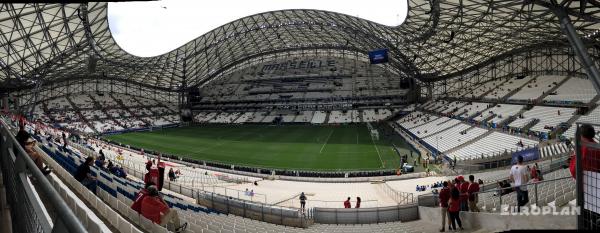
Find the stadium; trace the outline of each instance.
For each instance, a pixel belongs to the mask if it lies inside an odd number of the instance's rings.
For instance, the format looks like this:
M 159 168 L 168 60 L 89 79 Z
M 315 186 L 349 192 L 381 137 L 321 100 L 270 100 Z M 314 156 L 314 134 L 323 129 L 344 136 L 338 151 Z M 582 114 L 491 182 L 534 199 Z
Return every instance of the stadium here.
M 1 3 L 0 8 L 0 185 L 0 232 L 153 232 L 224 233 L 241 232 L 494 232 L 514 230 L 598 230 L 600 226 L 600 77 L 600 1 L 552 1 L 414 0 L 400 1 L 407 14 L 403 21 L 398 13 L 390 24 L 366 13 L 346 12 L 346 6 L 288 5 L 263 4 L 256 12 L 236 13 L 247 5 L 231 6 L 235 1 L 222 1 L 225 12 L 188 6 L 190 14 L 224 14 L 223 23 L 216 18 L 195 22 L 210 29 L 156 55 L 135 55 L 116 39 L 124 32 L 115 28 L 117 6 L 104 2 L 74 3 Z M 155 43 L 141 37 L 127 42 L 142 47 Z M 370 3 L 365 9 L 386 8 L 385 4 Z M 154 2 L 159 10 L 169 11 L 163 2 Z M 184 38 L 167 33 L 162 37 Z M 124 14 L 139 14 L 130 9 Z

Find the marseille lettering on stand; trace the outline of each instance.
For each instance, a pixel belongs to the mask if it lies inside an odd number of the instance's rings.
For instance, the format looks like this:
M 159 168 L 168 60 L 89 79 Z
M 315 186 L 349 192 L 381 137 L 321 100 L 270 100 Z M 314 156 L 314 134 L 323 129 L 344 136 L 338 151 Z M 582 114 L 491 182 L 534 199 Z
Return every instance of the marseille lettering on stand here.
M 304 69 L 311 69 L 327 67 L 336 67 L 336 60 L 324 60 L 311 59 L 307 60 L 295 61 L 289 60 L 282 63 L 266 64 L 262 66 L 262 72 L 268 71 L 281 70 Z

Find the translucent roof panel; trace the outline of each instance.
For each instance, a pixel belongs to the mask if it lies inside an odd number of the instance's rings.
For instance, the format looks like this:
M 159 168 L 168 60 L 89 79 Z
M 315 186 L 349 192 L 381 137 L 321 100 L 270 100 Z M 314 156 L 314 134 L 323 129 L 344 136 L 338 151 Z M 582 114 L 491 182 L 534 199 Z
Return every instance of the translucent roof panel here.
M 423 81 L 433 81 L 450 78 L 513 52 L 552 46 L 568 46 L 568 42 L 561 31 L 557 16 L 548 8 L 553 7 L 565 11 L 586 42 L 596 42 L 600 34 L 597 26 L 600 22 L 600 5 L 566 0 L 558 3 L 548 0 L 523 1 L 519 0 L 492 1 L 486 0 L 448 0 L 444 1 L 408 0 L 408 14 L 402 25 L 394 27 L 353 15 L 316 9 L 300 9 L 278 10 L 249 15 L 233 15 L 234 20 L 218 26 L 207 32 L 192 38 L 178 47 L 156 56 L 148 57 L 135 56 L 122 49 L 116 41 L 113 34 L 118 34 L 119 30 L 111 31 L 108 18 L 109 13 L 108 4 L 95 2 L 84 4 L 15 4 L 5 3 L 0 5 L 0 88 L 25 88 L 37 84 L 84 77 L 109 78 L 169 90 L 177 90 L 182 87 L 200 85 L 249 61 L 279 54 L 295 54 L 299 51 L 344 51 L 358 54 L 365 60 L 369 51 L 380 48 L 388 48 L 390 60 L 389 66 L 398 77 L 413 77 Z
M 165 0 L 153 2 L 127 2 L 109 3 L 108 10 L 108 18 L 111 31 L 117 43 L 126 51 L 138 56 L 146 57 L 160 55 L 170 51 L 220 26 L 236 20 L 240 18 L 265 12 L 289 9 L 310 9 L 336 12 L 358 17 L 388 26 L 399 26 L 404 20 L 407 13 L 407 1 L 389 0 L 379 0 L 376 5 L 369 1 L 359 0 L 330 0 L 326 1 L 318 0 L 227 0 L 213 1 L 208 4 L 204 1 L 190 0 Z

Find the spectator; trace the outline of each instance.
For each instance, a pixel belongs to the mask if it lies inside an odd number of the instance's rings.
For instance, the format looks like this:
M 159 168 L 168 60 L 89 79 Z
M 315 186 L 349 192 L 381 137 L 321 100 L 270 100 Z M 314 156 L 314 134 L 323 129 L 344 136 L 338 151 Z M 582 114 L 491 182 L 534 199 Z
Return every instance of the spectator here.
M 460 193 L 460 207 L 461 211 L 468 211 L 468 197 L 467 190 L 468 192 L 469 183 L 465 181 L 463 176 L 459 176 L 458 178 L 459 182 L 459 185 L 457 186 Z
M 113 168 L 114 172 L 112 173 L 118 177 L 125 178 L 126 178 L 127 175 L 125 171 L 122 166 L 119 165 L 115 165 Z
M 90 156 L 86 158 L 86 159 L 77 169 L 75 173 L 74 178 L 82 184 L 87 188 L 94 193 L 96 192 L 96 179 L 95 177 L 91 175 L 91 167 L 93 163 L 94 159 L 92 156 Z
M 110 173 L 114 174 L 114 171 L 115 167 L 111 160 L 109 160 L 109 161 L 106 168 Z M 100 161 L 99 159 L 96 161 Z
M 251 197 L 255 195 L 254 194 L 253 188 L 250 192 L 250 195 Z
M 172 168 L 171 167 L 168 173 L 168 176 L 170 181 L 175 181 L 175 174 Z
M 503 195 L 506 194 L 508 194 L 512 192 L 514 190 L 510 188 L 512 187 L 511 186 L 509 182 L 507 181 L 509 180 L 504 180 L 503 182 L 502 180 Z
M 95 161 L 95 165 L 100 168 L 102 169 L 106 169 L 105 168 L 104 166 L 105 162 L 104 160 L 101 160 L 97 158 Z
M 131 207 L 133 210 L 140 214 L 141 214 L 141 205 L 143 200 L 148 194 L 148 188 L 153 185 L 156 185 L 152 182 L 149 182 L 145 184 L 144 188 L 141 189 L 136 195 L 136 197 Z
M 481 179 L 478 179 L 478 183 L 481 187 L 484 183 Z
M 250 189 L 246 188 L 245 193 L 246 196 L 249 196 L 250 195 L 249 190 Z
M 67 137 L 65 133 L 63 132 L 62 131 L 63 146 L 63 151 L 66 151 L 67 149 Z
M 350 199 L 352 198 L 348 197 L 346 201 L 344 201 L 343 205 L 344 203 L 344 208 L 351 208 L 351 204 Z
M 357 201 L 355 207 L 356 208 L 360 208 L 361 200 L 361 198 L 359 197 L 357 197 Z
M 151 170 L 152 165 L 153 165 L 151 160 L 149 158 L 148 161 L 146 163 L 146 170 L 149 171 Z
M 600 154 L 597 149 L 589 148 L 587 144 L 598 144 L 594 139 L 595 135 L 595 129 L 591 125 L 587 124 L 583 124 L 578 129 L 581 133 L 581 155 L 582 167 L 584 171 L 589 171 L 600 172 Z M 571 175 L 575 180 L 576 176 L 576 153 L 574 152 L 570 159 L 570 163 L 569 167 Z
M 303 191 L 300 195 L 299 199 L 300 201 L 302 211 L 304 212 L 307 198 L 306 197 L 306 196 Z
M 537 163 L 533 166 L 534 167 L 530 169 L 530 176 L 532 180 L 532 181 L 536 182 L 540 179 L 538 179 L 538 174 Z
M 527 187 L 526 185 L 529 180 L 528 174 L 526 168 L 523 164 L 523 157 L 518 155 L 518 160 L 517 164 L 512 167 L 510 173 L 510 180 L 514 182 L 514 186 L 517 193 L 518 212 L 520 212 L 520 207 L 525 205 L 529 201 Z
M 448 187 L 449 183 L 445 180 L 442 185 L 444 185 L 439 193 L 439 199 L 441 212 L 442 222 L 442 227 L 439 232 L 444 232 L 445 230 L 446 223 L 446 219 L 449 218 L 448 211 L 448 203 L 450 196 L 450 190 Z M 450 226 L 450 219 L 448 222 Z
M 105 154 L 104 154 L 102 149 L 100 149 L 99 152 L 100 155 L 99 155 L 98 159 L 104 161 L 105 159 Z
M 474 181 L 474 176 L 470 174 L 469 179 L 469 185 L 467 189 L 468 197 L 468 207 L 471 211 L 472 212 L 479 212 L 479 210 L 477 206 L 478 200 L 478 194 L 477 194 L 480 190 L 479 184 L 478 183 Z
M 48 167 L 43 165 L 43 161 L 42 157 L 35 149 L 36 141 L 31 138 L 27 138 L 25 144 L 24 150 L 30 157 L 36 165 L 39 170 L 45 175 L 47 175 L 52 172 L 51 171 Z M 29 137 L 29 134 L 25 135 L 23 136 L 25 137 Z
M 460 230 L 464 230 L 462 227 L 462 223 L 460 219 L 460 207 L 461 203 L 460 198 L 460 192 L 458 186 L 458 180 L 454 180 L 457 184 L 457 186 L 451 189 L 450 194 L 449 204 L 448 211 L 450 219 L 449 226 L 450 230 L 456 231 L 457 230 L 456 225 L 457 222 L 460 229 Z
M 19 130 L 16 135 L 15 138 L 20 145 L 24 148 L 27 141 L 31 136 L 25 129 L 25 125 L 24 124 L 20 124 L 19 126 Z
M 141 214 L 148 219 L 159 225 L 167 227 L 168 230 L 178 232 L 183 232 L 187 227 L 187 223 L 182 224 L 181 226 L 179 217 L 177 211 L 169 208 L 169 207 L 160 196 L 157 188 L 153 184 L 147 188 L 148 195 L 143 198 L 141 206 Z
M 502 196 L 504 194 L 503 185 L 503 181 L 498 181 L 497 184 L 497 190 L 494 194 L 494 196 Z

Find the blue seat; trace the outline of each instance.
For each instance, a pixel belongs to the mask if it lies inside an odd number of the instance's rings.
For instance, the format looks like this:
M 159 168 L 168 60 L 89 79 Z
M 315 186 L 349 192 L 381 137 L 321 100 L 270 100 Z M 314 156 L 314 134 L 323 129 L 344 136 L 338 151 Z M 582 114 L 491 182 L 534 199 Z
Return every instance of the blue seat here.
M 112 196 L 116 198 L 117 196 L 117 191 L 113 189 L 109 186 L 105 184 L 102 182 L 98 182 L 98 186 L 108 193 Z

